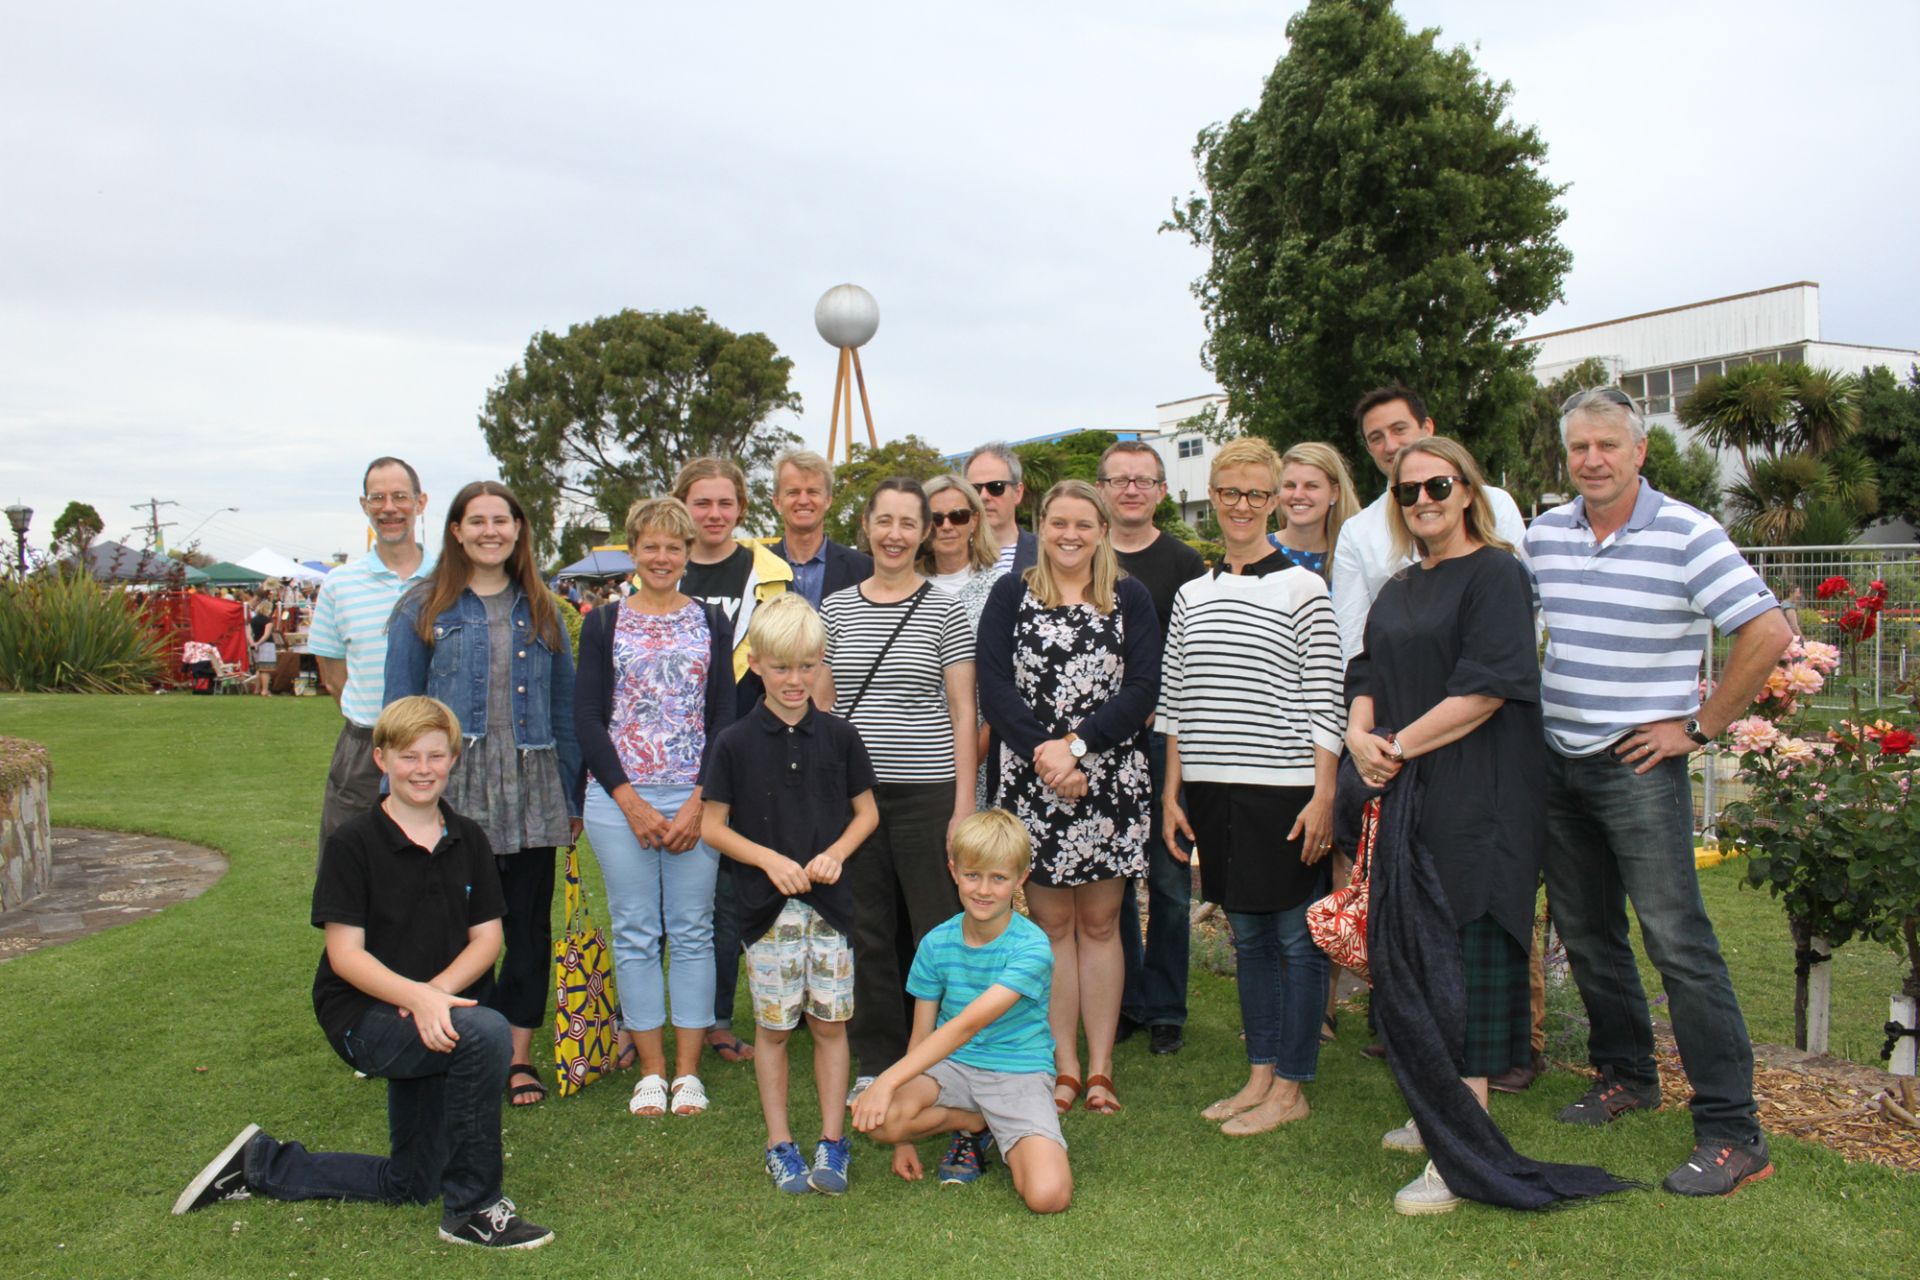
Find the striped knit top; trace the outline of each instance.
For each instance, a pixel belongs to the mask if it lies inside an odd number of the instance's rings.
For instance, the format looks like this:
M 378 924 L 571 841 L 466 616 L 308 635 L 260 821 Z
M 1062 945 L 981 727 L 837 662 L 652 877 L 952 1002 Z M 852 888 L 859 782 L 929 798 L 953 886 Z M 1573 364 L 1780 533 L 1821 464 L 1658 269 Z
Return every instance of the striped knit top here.
M 1238 575 L 1217 570 L 1185 583 L 1176 595 L 1163 658 L 1161 696 L 1154 728 L 1177 739 L 1181 769 L 1185 780 L 1310 788 L 1314 783 L 1314 746 L 1339 754 L 1345 729 L 1340 636 L 1324 579 L 1275 552 Z

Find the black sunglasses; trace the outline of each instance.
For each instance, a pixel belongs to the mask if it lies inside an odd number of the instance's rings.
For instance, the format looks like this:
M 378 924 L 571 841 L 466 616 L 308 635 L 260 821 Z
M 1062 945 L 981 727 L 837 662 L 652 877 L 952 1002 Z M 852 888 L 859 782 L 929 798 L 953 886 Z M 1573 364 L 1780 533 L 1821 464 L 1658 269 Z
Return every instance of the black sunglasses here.
M 931 513 L 929 520 L 931 527 L 938 528 L 945 524 L 950 523 L 957 528 L 962 527 L 970 523 L 973 517 L 972 509 L 963 507 L 950 512 L 937 512 Z
M 1561 407 L 1562 416 L 1578 408 L 1601 400 L 1630 410 L 1637 409 L 1634 400 L 1620 388 L 1612 386 L 1601 386 L 1575 392 L 1564 400 Z
M 1394 495 L 1397 502 L 1403 508 L 1411 507 L 1418 501 L 1423 486 L 1428 498 L 1435 502 L 1442 502 L 1451 496 L 1456 483 L 1464 483 L 1461 477 L 1453 476 L 1436 476 L 1423 481 L 1402 482 L 1394 486 Z
M 975 488 L 996 497 L 1002 496 L 1013 484 L 1012 480 L 991 480 L 978 483 Z

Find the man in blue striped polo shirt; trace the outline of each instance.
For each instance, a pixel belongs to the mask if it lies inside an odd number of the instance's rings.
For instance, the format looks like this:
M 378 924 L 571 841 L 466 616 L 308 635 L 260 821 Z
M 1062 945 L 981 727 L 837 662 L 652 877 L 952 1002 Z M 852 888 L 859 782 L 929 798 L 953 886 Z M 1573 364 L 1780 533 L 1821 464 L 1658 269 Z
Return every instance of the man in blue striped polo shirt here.
M 380 772 L 372 759 L 372 729 L 382 709 L 388 621 L 401 595 L 431 572 L 434 562 L 422 552 L 415 526 L 428 501 L 413 466 L 396 457 L 380 457 L 364 472 L 361 504 L 375 535 L 371 553 L 330 573 L 320 588 L 309 631 L 308 648 L 316 659 L 323 685 L 336 698 L 345 718 L 328 771 L 319 838 L 322 853 L 329 835 L 347 820 L 371 809 L 379 801 Z
M 1673 1029 L 1694 1096 L 1695 1150 L 1664 1182 L 1669 1192 L 1721 1196 L 1773 1172 L 1752 1094 L 1752 1052 L 1747 1029 L 1701 897 L 1695 868 L 1688 757 L 1714 740 L 1750 704 L 1792 637 L 1775 599 L 1714 519 L 1653 489 L 1639 475 L 1646 453 L 1646 428 L 1630 398 L 1613 387 L 1578 392 L 1562 406 L 1561 430 L 1577 499 L 1537 518 L 1523 539 L 1524 556 L 1537 581 L 1549 635 L 1541 690 L 1548 752 L 1548 845 L 1545 870 L 1550 906 L 1590 1020 L 1589 1055 L 1600 1075 L 1582 1099 L 1560 1113 L 1562 1122 L 1602 1125 L 1629 1111 L 1655 1109 L 1661 1104 L 1649 1010 L 1628 939 L 1625 906 L 1630 899 L 1669 998 Z M 1714 627 L 1735 637 L 1721 680 L 1702 706 L 1698 689 L 1705 646 Z

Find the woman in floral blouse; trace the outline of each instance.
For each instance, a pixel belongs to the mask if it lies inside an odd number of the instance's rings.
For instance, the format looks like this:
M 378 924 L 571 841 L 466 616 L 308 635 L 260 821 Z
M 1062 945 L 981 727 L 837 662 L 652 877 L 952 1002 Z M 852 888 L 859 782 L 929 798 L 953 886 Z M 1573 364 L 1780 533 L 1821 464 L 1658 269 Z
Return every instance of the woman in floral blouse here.
M 1033 568 L 995 583 L 979 625 L 977 665 L 981 706 L 999 744 L 996 802 L 1020 818 L 1034 843 L 1034 866 L 1025 891 L 1031 916 L 1048 934 L 1055 956 L 1050 1015 L 1056 1043 L 1056 1107 L 1066 1112 L 1082 1091 L 1077 1030 L 1084 1023 L 1087 1042 L 1086 1108 L 1103 1114 L 1121 1109 L 1110 1074 L 1124 978 L 1118 922 L 1127 879 L 1145 874 L 1150 785 L 1143 734 L 1158 695 L 1161 635 L 1151 596 L 1141 583 L 1121 576 L 1108 536 L 1110 514 L 1094 487 L 1070 479 L 1051 488 L 1039 506 L 1039 559 Z

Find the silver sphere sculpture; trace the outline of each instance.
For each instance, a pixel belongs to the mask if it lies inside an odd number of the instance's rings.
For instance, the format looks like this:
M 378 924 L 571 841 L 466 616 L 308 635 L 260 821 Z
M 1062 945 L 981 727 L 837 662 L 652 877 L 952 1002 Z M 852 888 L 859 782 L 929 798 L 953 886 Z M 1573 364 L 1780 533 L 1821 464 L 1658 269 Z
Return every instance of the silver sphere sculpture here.
M 814 317 L 817 331 L 830 346 L 841 349 L 857 349 L 871 340 L 877 331 L 880 317 L 877 303 L 870 293 L 858 285 L 847 283 L 832 287 L 823 294 L 816 305 Z

